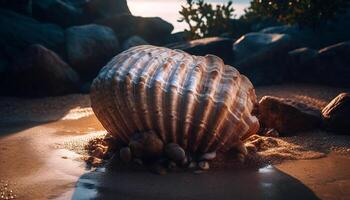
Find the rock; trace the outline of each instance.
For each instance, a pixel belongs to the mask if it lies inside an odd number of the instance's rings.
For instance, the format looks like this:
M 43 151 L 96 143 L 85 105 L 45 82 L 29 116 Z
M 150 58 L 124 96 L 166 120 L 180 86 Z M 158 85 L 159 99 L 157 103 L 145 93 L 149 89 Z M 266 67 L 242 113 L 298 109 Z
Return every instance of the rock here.
M 347 42 L 342 42 L 319 50 L 318 55 L 318 65 L 315 71 L 314 76 L 318 77 L 319 83 L 323 83 L 328 85 L 332 85 L 348 87 L 350 84 L 350 69 L 349 65 L 350 61 L 350 41 L 345 41 Z
M 158 164 L 154 164 L 150 166 L 150 171 L 154 173 L 159 175 L 163 175 L 167 174 L 167 171 L 162 165 Z
M 268 129 L 264 134 L 264 136 L 269 137 L 278 137 L 279 135 L 278 131 L 274 129 Z
M 193 169 L 197 168 L 197 162 L 193 161 L 191 161 L 188 166 L 189 169 Z
M 174 161 L 170 161 L 168 164 L 168 168 L 172 170 L 176 169 L 177 167 L 177 165 Z
M 141 158 L 143 155 L 144 149 L 142 143 L 138 141 L 131 141 L 129 144 L 129 146 L 131 150 L 133 156 L 139 158 Z
M 90 25 L 76 26 L 68 28 L 65 32 L 66 40 L 66 48 L 68 60 L 72 67 L 82 74 L 84 78 L 89 79 L 94 78 L 102 67 L 114 56 L 117 54 L 119 48 L 119 44 L 117 39 L 112 29 L 111 28 L 99 25 L 91 24 Z
M 288 58 L 287 63 L 289 63 L 289 73 L 290 80 L 300 82 L 317 82 L 317 77 L 315 77 L 315 71 L 317 67 L 315 67 L 319 64 L 316 62 L 318 55 L 318 51 L 314 49 L 307 48 L 303 47 L 305 48 L 299 48 L 292 51 L 288 52 Z
M 150 131 L 150 132 L 145 133 L 142 140 L 143 142 L 144 151 L 144 155 L 143 156 L 147 158 L 151 158 L 160 157 L 162 154 L 164 145 L 162 141 L 154 132 Z
M 92 149 L 91 155 L 94 157 L 102 159 L 106 154 L 107 150 L 107 149 L 102 146 L 102 145 L 97 146 L 93 151 Z
M 0 46 L 2 47 L 2 51 L 5 55 L 14 60 L 16 60 L 23 50 L 34 44 L 38 44 L 42 45 L 51 50 L 59 54 L 60 56 L 65 55 L 64 46 L 64 32 L 60 27 L 53 24 L 43 24 L 33 19 L 26 16 L 22 15 L 6 10 L 0 9 Z
M 32 4 L 32 16 L 39 21 L 48 22 L 60 25 L 62 27 L 67 27 L 77 25 L 87 24 L 90 20 L 83 14 L 82 10 L 78 8 L 73 5 L 68 1 L 60 0 L 34 0 Z
M 191 54 L 200 56 L 204 56 L 208 54 L 216 55 L 217 56 L 221 58 L 226 62 L 224 63 L 232 63 L 233 59 L 232 52 L 232 44 L 233 40 L 229 38 L 217 37 L 209 37 L 211 38 L 206 38 L 194 40 L 187 42 L 178 43 L 172 44 L 167 45 L 168 48 L 175 49 L 179 49 Z
M 259 113 L 258 117 L 262 127 L 271 128 L 275 129 L 283 135 L 292 135 L 297 132 L 310 130 L 320 127 L 321 115 L 320 110 L 303 103 L 294 101 L 294 100 L 275 97 L 269 96 L 264 96 L 259 103 Z
M 78 91 L 80 82 L 78 74 L 68 65 L 63 61 L 61 60 L 59 56 L 50 50 L 40 45 L 32 45 L 22 54 L 14 64 L 11 73 L 12 73 L 13 89 L 14 95 L 43 96 L 61 95 Z
M 288 61 L 290 64 L 290 76 L 293 81 L 311 82 L 312 83 L 323 84 L 335 86 L 346 87 L 350 85 L 350 68 L 347 66 L 350 61 L 350 57 L 348 56 L 350 52 L 350 41 L 340 43 L 324 48 L 319 51 L 307 48 L 303 48 L 294 50 L 289 53 L 289 57 Z
M 134 156 L 145 159 L 152 159 L 159 158 L 163 153 L 164 144 L 163 143 L 159 138 L 153 131 L 148 131 L 150 132 L 145 132 L 139 133 L 135 135 L 133 140 L 131 141 L 129 145 Z
M 209 170 L 210 166 L 208 162 L 206 161 L 201 161 L 198 163 L 198 167 L 202 170 Z
M 206 153 L 201 156 L 200 156 L 199 160 L 208 160 L 208 161 L 212 160 L 216 158 L 216 152 L 215 151 L 213 152 Z
M 131 37 L 124 41 L 122 45 L 122 49 L 123 51 L 135 46 L 143 45 L 147 45 L 148 43 L 142 38 L 138 36 L 131 36 Z
M 322 113 L 323 118 L 325 122 L 326 126 L 329 130 L 334 131 L 338 133 L 343 133 L 349 134 L 350 132 L 350 93 L 341 93 L 335 98 L 325 107 L 323 108 Z
M 256 85 L 279 83 L 285 80 L 288 72 L 285 61 L 287 57 L 288 52 L 298 47 L 296 43 L 289 35 L 285 34 L 277 34 L 255 33 L 248 33 L 240 38 L 233 44 L 234 66 L 240 70 L 240 72 L 244 74 Z
M 256 146 L 250 143 L 249 143 L 245 144 L 245 145 L 248 152 L 248 154 L 255 154 L 257 152 L 257 148 L 255 147 Z
M 262 33 L 271 34 L 286 34 L 290 36 L 296 41 L 302 45 L 305 46 L 310 46 L 315 47 L 315 42 L 313 38 L 312 39 L 313 32 L 312 30 L 307 28 L 301 29 L 296 26 L 284 25 L 280 25 L 282 26 L 273 26 L 265 28 L 259 31 Z
M 167 157 L 172 160 L 176 162 L 181 162 L 185 159 L 186 155 L 185 152 L 182 147 L 175 143 L 170 143 L 166 145 L 164 150 Z
M 86 2 L 86 3 L 83 7 L 85 13 L 87 13 L 90 17 L 95 18 L 103 18 L 110 17 L 114 15 L 118 15 L 125 14 L 131 15 L 131 13 L 128 7 L 126 0 L 91 0 Z
M 2 8 L 9 9 L 18 13 L 24 14 L 27 15 L 31 15 L 32 10 L 31 5 L 32 0 L 1 0 L 0 3 L 0 8 Z
M 132 157 L 131 151 L 129 147 L 123 147 L 125 148 L 121 148 L 119 154 L 121 160 L 125 163 L 127 163 L 131 161 Z
M 182 31 L 180 32 L 178 32 L 170 34 L 168 37 L 164 38 L 165 39 L 161 42 L 167 46 L 168 45 L 178 43 L 182 43 L 187 42 L 186 33 Z
M 121 15 L 117 15 L 104 19 L 97 20 L 96 23 L 110 27 L 118 34 L 118 38 L 123 41 L 132 36 L 137 35 L 143 38 L 152 44 L 158 44 L 162 42 L 165 38 L 169 36 L 173 29 L 173 25 L 169 23 L 158 17 L 138 17 L 126 14 Z
M 143 165 L 143 161 L 142 160 L 138 158 L 134 158 L 133 161 L 136 165 L 142 166 Z
M 344 41 L 349 39 L 350 31 L 349 26 L 350 28 L 350 12 L 345 13 L 337 15 L 337 20 L 332 21 L 332 23 L 323 23 L 318 29 L 314 30 L 315 29 L 305 27 L 301 28 L 295 25 L 295 26 L 284 25 L 280 26 L 274 26 L 266 28 L 260 31 L 264 33 L 281 34 L 287 34 L 294 38 L 297 42 L 301 42 L 303 46 L 306 46 L 312 48 L 318 49 L 322 47 L 327 46 Z

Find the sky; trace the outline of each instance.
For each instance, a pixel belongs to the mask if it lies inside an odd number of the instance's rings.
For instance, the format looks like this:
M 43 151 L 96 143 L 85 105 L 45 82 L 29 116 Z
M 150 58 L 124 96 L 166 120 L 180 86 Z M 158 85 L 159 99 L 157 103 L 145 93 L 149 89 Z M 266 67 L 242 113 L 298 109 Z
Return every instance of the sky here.
M 186 0 L 128 0 L 128 5 L 133 15 L 147 17 L 151 17 L 158 16 L 169 22 L 173 24 L 175 28 L 174 31 L 175 32 L 184 30 L 186 28 L 186 24 L 177 22 L 180 17 L 179 10 L 181 9 L 181 5 L 185 4 Z M 249 5 L 250 0 L 233 0 L 233 4 L 235 11 L 235 13 L 238 17 L 244 13 L 244 9 Z M 206 0 L 206 2 L 210 2 L 214 4 L 225 3 L 229 0 Z

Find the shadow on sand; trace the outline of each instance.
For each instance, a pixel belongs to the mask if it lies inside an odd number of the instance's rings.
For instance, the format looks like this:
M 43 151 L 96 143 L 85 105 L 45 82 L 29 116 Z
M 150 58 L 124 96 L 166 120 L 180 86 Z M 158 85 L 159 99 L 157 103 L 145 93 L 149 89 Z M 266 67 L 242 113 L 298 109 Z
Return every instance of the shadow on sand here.
M 0 136 L 4 136 L 24 130 L 38 125 L 56 121 L 61 119 L 67 115 L 72 110 L 78 108 L 82 110 L 90 108 L 90 100 L 88 95 L 76 94 L 61 96 L 57 97 L 35 98 L 30 99 L 11 97 L 0 97 L 0 131 L 1 129 Z
M 214 171 L 198 175 L 191 172 L 172 173 L 162 176 L 143 171 L 133 171 L 125 169 L 116 169 L 112 165 L 108 165 L 104 168 L 100 168 L 93 172 L 87 173 L 81 176 L 78 181 L 72 199 L 74 200 L 97 199 L 120 199 L 124 200 L 143 199 L 157 200 L 165 199 L 169 200 L 176 199 L 189 199 L 193 200 L 216 199 L 224 200 L 241 199 L 267 199 L 271 200 L 280 199 L 286 200 L 305 199 L 310 200 L 315 199 L 319 199 L 308 187 L 298 180 L 271 166 L 258 169 L 233 169 Z

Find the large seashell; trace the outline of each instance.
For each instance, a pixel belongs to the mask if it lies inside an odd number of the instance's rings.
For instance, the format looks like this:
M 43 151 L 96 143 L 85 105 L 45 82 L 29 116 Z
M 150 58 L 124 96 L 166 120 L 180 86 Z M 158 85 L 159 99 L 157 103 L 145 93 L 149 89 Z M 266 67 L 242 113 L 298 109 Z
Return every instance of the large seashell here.
M 219 149 L 228 150 L 241 140 L 257 132 L 259 125 L 257 118 L 251 115 L 256 99 L 254 88 L 249 80 L 234 68 L 224 64 L 221 59 L 212 55 L 202 56 L 192 56 L 182 51 L 147 45 L 135 47 L 123 52 L 115 57 L 102 69 L 92 85 L 91 92 L 91 99 L 92 107 L 97 117 L 105 128 L 116 138 L 125 143 L 129 143 L 131 136 L 135 133 L 150 130 L 154 130 L 165 143 L 177 143 L 187 151 L 196 152 L 211 152 Z

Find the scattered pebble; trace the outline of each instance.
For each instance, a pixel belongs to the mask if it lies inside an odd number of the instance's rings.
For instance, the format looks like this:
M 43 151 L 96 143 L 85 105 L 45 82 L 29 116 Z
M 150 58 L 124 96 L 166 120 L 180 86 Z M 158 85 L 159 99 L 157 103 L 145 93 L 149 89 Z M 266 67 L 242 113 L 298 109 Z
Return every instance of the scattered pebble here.
M 131 148 L 132 155 L 138 158 L 141 158 L 143 154 L 143 146 L 140 142 L 136 141 L 131 141 L 129 144 L 130 150 Z
M 255 147 L 256 146 L 250 143 L 246 143 L 248 144 L 245 144 L 247 150 L 249 154 L 253 154 L 257 153 L 257 148 Z
M 163 175 L 167 174 L 167 170 L 161 165 L 157 164 L 154 164 L 150 166 L 150 171 L 154 173 L 159 175 Z
M 168 163 L 168 168 L 171 169 L 176 169 L 177 168 L 177 164 L 175 162 L 171 161 Z
M 271 137 L 279 137 L 279 132 L 277 130 L 273 129 L 268 129 L 264 135 L 264 136 Z
M 198 164 L 199 168 L 202 170 L 209 170 L 210 166 L 208 162 L 206 161 L 200 161 Z
M 165 153 L 169 158 L 170 159 L 176 162 L 180 162 L 184 160 L 186 157 L 186 155 L 184 149 L 177 144 L 175 143 L 170 143 L 165 146 Z
M 216 152 L 215 151 L 213 152 L 206 153 L 201 156 L 200 156 L 199 160 L 208 160 L 208 161 L 212 160 L 216 158 Z
M 143 165 L 143 161 L 140 159 L 139 158 L 135 158 L 134 160 L 133 158 L 133 162 L 138 165 Z
M 189 169 L 193 169 L 197 168 L 197 163 L 195 161 L 191 161 L 188 167 Z

